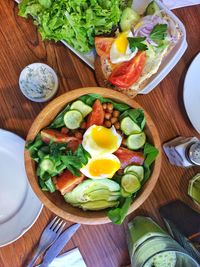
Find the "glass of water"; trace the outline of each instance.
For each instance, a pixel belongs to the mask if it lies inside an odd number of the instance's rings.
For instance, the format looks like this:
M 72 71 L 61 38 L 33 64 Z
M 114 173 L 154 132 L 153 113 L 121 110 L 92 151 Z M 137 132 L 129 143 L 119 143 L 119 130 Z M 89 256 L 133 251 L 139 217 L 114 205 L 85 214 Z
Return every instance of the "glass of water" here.
M 128 241 L 129 251 L 131 258 L 131 263 L 132 267 L 199 267 L 199 265 L 176 241 L 154 222 L 151 218 L 142 216 L 136 216 L 128 225 L 129 230 L 128 235 Z

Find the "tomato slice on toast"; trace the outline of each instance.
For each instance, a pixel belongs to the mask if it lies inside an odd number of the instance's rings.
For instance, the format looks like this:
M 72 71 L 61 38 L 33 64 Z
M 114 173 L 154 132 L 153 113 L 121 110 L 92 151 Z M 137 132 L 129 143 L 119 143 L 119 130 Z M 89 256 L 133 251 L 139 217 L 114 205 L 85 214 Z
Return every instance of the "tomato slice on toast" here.
M 136 56 L 132 59 L 130 61 L 124 62 L 116 66 L 113 70 L 111 74 L 108 78 L 108 81 L 112 84 L 120 88 L 128 89 L 129 88 L 137 81 L 139 77 L 140 77 L 145 65 L 146 59 L 146 52 L 144 51 L 142 52 L 138 52 Z

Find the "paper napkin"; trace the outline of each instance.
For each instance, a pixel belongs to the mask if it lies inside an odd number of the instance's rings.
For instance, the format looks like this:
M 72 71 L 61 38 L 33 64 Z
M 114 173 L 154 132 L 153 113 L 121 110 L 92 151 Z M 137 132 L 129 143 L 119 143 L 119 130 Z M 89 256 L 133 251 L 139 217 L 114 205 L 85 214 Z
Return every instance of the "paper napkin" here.
M 174 9 L 187 6 L 195 5 L 200 4 L 200 0 L 162 0 L 163 3 L 170 9 Z
M 87 267 L 80 252 L 78 248 L 75 248 L 63 254 L 62 254 L 54 259 L 53 262 L 47 267 Z

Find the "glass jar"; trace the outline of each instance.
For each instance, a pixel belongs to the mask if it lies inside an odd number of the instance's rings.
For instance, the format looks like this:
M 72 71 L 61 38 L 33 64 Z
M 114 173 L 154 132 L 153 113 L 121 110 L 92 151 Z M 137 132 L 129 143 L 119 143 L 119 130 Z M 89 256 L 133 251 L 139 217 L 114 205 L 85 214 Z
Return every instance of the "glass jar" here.
M 129 228 L 128 241 L 129 251 L 131 259 L 131 263 L 132 267 L 169 267 L 199 267 L 199 264 L 192 258 L 188 254 L 176 241 L 161 228 L 150 218 L 141 216 L 137 216 L 133 221 L 129 222 L 128 227 Z

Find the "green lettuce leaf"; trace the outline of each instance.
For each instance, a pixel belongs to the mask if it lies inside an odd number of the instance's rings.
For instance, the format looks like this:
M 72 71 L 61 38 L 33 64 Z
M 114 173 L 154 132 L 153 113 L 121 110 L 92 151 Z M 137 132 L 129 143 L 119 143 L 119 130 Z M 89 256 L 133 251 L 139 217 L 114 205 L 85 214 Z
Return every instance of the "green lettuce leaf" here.
M 106 1 L 98 0 L 99 1 L 91 0 L 90 1 L 84 0 L 22 0 L 19 5 L 19 15 L 26 18 L 30 14 L 38 26 L 42 37 L 42 39 L 48 39 L 58 41 L 63 40 L 80 52 L 87 52 L 94 47 L 94 36 L 109 33 L 117 26 L 123 9 L 129 4 L 129 1 L 119 0 L 104 0 Z

